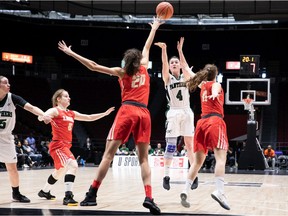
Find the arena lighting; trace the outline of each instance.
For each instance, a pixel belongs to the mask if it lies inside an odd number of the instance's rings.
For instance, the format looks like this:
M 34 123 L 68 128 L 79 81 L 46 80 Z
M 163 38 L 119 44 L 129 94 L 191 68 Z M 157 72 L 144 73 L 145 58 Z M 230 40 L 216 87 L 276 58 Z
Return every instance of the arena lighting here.
M 91 21 L 104 22 L 127 23 L 139 23 L 144 24 L 151 22 L 152 18 L 151 16 L 143 15 L 139 15 L 135 16 L 130 14 L 118 16 L 119 15 L 90 15 L 86 16 L 80 15 L 61 12 L 53 11 L 47 11 L 44 13 L 36 13 L 29 10 L 16 10 L 0 9 L 0 13 L 5 14 L 11 15 L 31 18 L 48 19 L 55 20 L 78 21 Z M 256 20 L 236 21 L 233 15 L 231 14 L 224 16 L 222 14 L 218 14 L 211 16 L 207 15 L 199 14 L 200 15 L 187 17 L 175 16 L 165 22 L 166 24 L 173 25 L 201 25 L 205 26 L 212 25 L 246 25 L 269 24 L 278 24 L 278 20 Z M 16 0 L 21 2 L 25 2 L 29 5 L 29 1 L 24 1 Z
M 31 55 L 18 54 L 14 53 L 2 52 L 2 61 L 7 61 L 19 63 L 23 63 L 32 64 L 33 62 L 33 56 Z
M 218 72 L 220 73 L 216 76 L 218 77 L 216 78 L 218 83 L 222 83 L 223 81 L 223 76 L 221 72 Z
M 261 76 L 263 79 L 267 77 L 267 74 L 266 69 L 267 68 L 263 67 L 261 72 Z
M 29 1 L 27 0 L 16 0 L 16 2 L 20 3 L 22 5 L 28 5 L 26 6 L 30 5 Z

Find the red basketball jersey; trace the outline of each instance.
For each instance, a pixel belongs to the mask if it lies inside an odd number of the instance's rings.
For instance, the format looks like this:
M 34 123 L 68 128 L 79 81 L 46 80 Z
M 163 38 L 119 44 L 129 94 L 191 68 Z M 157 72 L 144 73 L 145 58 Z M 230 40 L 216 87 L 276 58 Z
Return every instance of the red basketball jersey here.
M 201 87 L 201 91 L 200 96 L 202 113 L 201 116 L 204 116 L 211 113 L 218 113 L 222 115 L 224 118 L 224 112 L 223 108 L 224 100 L 224 93 L 222 88 L 221 87 L 221 91 L 218 97 L 213 100 L 214 99 L 208 99 L 207 96 L 212 95 L 212 86 L 214 82 L 212 81 L 208 81 L 210 82 L 203 83 Z
M 122 102 L 127 101 L 135 101 L 146 105 L 147 107 L 148 103 L 150 90 L 150 78 L 146 68 L 144 66 L 140 66 L 139 70 L 135 75 L 131 76 L 127 76 L 126 72 L 123 78 L 118 80 L 120 85 L 121 90 Z
M 75 114 L 73 111 L 69 110 L 62 110 L 57 108 L 59 114 L 56 118 L 55 116 L 52 120 L 55 121 L 51 123 L 52 129 L 53 138 L 51 139 L 54 140 L 61 141 L 72 142 L 72 131 L 74 123 Z

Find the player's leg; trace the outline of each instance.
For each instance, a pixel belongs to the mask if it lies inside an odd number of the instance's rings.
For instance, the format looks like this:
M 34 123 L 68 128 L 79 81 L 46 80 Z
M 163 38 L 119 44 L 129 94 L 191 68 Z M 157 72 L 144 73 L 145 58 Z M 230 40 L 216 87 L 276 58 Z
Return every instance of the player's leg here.
M 177 137 L 167 137 L 166 140 L 166 146 L 164 156 L 164 173 L 163 184 L 163 188 L 167 190 L 170 190 L 170 168 L 173 158 L 173 156 L 176 150 L 177 146 Z
M 147 143 L 137 143 L 138 155 L 139 162 L 140 164 L 142 181 L 144 186 L 145 192 L 145 196 L 146 196 L 144 201 L 143 204 L 144 207 L 149 209 L 151 214 L 157 214 L 155 215 L 161 214 L 161 210 L 159 208 L 155 202 L 154 204 L 154 200 L 152 197 L 151 175 L 151 170 L 149 165 L 148 156 L 148 148 L 149 144 Z
M 187 200 L 188 194 L 190 189 L 192 189 L 192 186 L 196 178 L 201 167 L 205 160 L 206 156 L 204 151 L 202 150 L 195 152 L 195 159 L 191 165 L 190 166 L 189 170 L 185 184 L 185 187 L 181 194 L 180 193 L 181 203 L 182 205 L 187 208 L 190 207 L 190 203 Z
M 88 192 L 86 194 L 85 199 L 79 204 L 82 206 L 93 206 L 97 205 L 96 199 L 98 190 L 110 167 L 112 161 L 114 157 L 119 146 L 121 145 L 122 141 L 120 140 L 107 140 L 104 154 L 98 168 L 98 171 L 90 187 Z

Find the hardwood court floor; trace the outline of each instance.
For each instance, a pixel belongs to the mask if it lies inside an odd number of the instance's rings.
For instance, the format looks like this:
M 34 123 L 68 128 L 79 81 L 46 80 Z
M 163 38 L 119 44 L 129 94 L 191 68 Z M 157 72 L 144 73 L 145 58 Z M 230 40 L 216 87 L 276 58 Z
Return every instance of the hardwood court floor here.
M 191 203 L 191 208 L 185 208 L 181 206 L 179 195 L 182 191 L 187 174 L 187 169 L 173 169 L 171 172 L 171 188 L 169 191 L 162 189 L 163 168 L 151 168 L 152 174 L 153 197 L 164 215 L 245 215 L 249 216 L 264 215 L 288 215 L 288 175 L 287 171 L 276 172 L 252 171 L 240 173 L 241 172 L 227 172 L 225 179 L 225 190 L 231 209 L 230 211 L 223 209 L 217 202 L 212 199 L 210 195 L 214 190 L 214 173 L 206 172 L 199 173 L 199 188 L 190 192 L 188 198 Z M 86 207 L 79 206 L 71 207 L 63 206 L 62 201 L 64 193 L 64 185 L 63 180 L 59 180 L 54 186 L 51 193 L 56 196 L 56 200 L 48 200 L 39 198 L 37 194 L 52 171 L 52 169 L 41 169 L 23 170 L 19 171 L 20 177 L 20 191 L 29 198 L 31 199 L 31 203 L 19 203 L 11 201 L 11 188 L 9 184 L 7 172 L 1 170 L 0 175 L 1 188 L 0 193 L 0 214 L 3 215 L 111 215 L 146 215 L 150 213 L 142 205 L 144 198 L 144 191 L 140 175 L 140 167 L 125 168 L 110 168 L 108 173 L 99 191 L 97 199 L 98 206 Z M 95 173 L 98 168 L 94 166 L 80 167 L 75 181 L 74 190 L 75 200 L 82 201 L 91 183 Z

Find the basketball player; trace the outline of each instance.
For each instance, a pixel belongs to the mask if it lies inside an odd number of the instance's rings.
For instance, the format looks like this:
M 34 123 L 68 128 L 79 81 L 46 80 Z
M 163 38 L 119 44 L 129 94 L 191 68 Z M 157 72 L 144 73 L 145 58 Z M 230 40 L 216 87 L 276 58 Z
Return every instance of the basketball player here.
M 185 207 L 190 207 L 190 203 L 187 200 L 187 196 L 190 186 L 196 177 L 205 160 L 208 150 L 212 150 L 214 153 L 216 162 L 215 167 L 215 172 L 216 190 L 211 194 L 212 198 L 218 202 L 225 210 L 231 210 L 224 194 L 224 181 L 225 167 L 228 147 L 229 147 L 226 129 L 226 125 L 223 119 L 224 115 L 224 111 L 223 107 L 224 103 L 224 93 L 220 83 L 216 83 L 216 77 L 218 73 L 218 68 L 212 64 L 207 64 L 203 69 L 196 73 L 196 74 L 192 79 L 188 81 L 189 91 L 194 92 L 199 86 L 201 89 L 200 95 L 202 112 L 201 114 L 201 118 L 197 123 L 194 136 L 194 142 L 195 162 L 191 164 L 187 178 L 184 191 L 180 194 L 181 200 L 181 204 Z
M 78 202 L 73 199 L 73 186 L 78 166 L 77 162 L 73 154 L 70 150 L 72 146 L 72 133 L 74 122 L 74 120 L 83 121 L 94 121 L 102 118 L 110 114 L 116 108 L 112 107 L 105 112 L 96 114 L 83 114 L 76 111 L 68 110 L 68 107 L 71 99 L 67 91 L 63 89 L 59 89 L 53 94 L 52 100 L 53 108 L 48 109 L 44 114 L 52 118 L 51 122 L 53 138 L 49 146 L 49 150 L 50 154 L 53 159 L 55 168 L 53 172 L 49 177 L 42 190 L 39 191 L 38 196 L 48 199 L 55 199 L 55 195 L 51 195 L 50 191 L 53 185 L 65 174 L 64 182 L 65 186 L 65 196 L 63 200 L 63 205 L 72 206 L 77 206 Z
M 164 171 L 163 186 L 165 190 L 170 190 L 170 167 L 173 159 L 173 155 L 177 148 L 177 139 L 179 136 L 183 136 L 185 145 L 187 149 L 187 154 L 189 159 L 189 163 L 193 164 L 193 145 L 194 123 L 194 114 L 190 106 L 190 94 L 185 82 L 196 75 L 189 68 L 182 50 L 184 41 L 184 37 L 181 37 L 177 43 L 177 47 L 179 55 L 179 58 L 175 56 L 171 57 L 168 62 L 166 43 L 159 42 L 154 44 L 158 46 L 162 49 L 162 78 L 164 82 L 166 91 L 166 95 L 168 103 L 168 110 L 166 114 L 167 119 L 166 122 L 166 132 L 165 136 L 166 140 L 166 146 L 164 156 Z M 195 190 L 198 186 L 198 178 L 196 178 L 194 183 L 191 187 Z M 181 67 L 183 72 L 181 74 Z
M 16 114 L 15 110 L 17 105 L 26 110 L 38 116 L 42 116 L 42 119 L 47 123 L 51 122 L 48 116 L 43 117 L 44 113 L 42 110 L 37 107 L 32 105 L 20 96 L 10 93 L 10 85 L 9 80 L 5 77 L 0 75 L 0 150 L 0 161 L 4 163 L 8 172 L 10 182 L 12 189 L 12 195 L 13 201 L 16 201 L 24 203 L 29 203 L 30 199 L 20 193 L 19 188 L 19 174 L 17 168 L 17 159 L 14 140 L 12 133 L 16 123 Z
M 149 59 L 149 53 L 156 31 L 160 25 L 165 23 L 155 17 L 153 23 L 149 23 L 151 27 L 150 32 L 142 51 L 135 49 L 128 49 L 124 54 L 124 67 L 108 67 L 101 65 L 78 54 L 71 50 L 71 46 L 67 47 L 64 41 L 58 43 L 58 48 L 68 55 L 71 56 L 80 62 L 92 71 L 108 74 L 112 76 L 117 76 L 121 87 L 122 104 L 116 116 L 107 138 L 105 151 L 97 173 L 84 200 L 79 204 L 82 206 L 93 206 L 97 205 L 96 200 L 98 190 L 105 177 L 116 152 L 120 145 L 127 142 L 130 134 L 132 133 L 138 151 L 137 155 L 139 159 L 143 184 L 145 192 L 145 199 L 143 203 L 144 207 L 149 209 L 150 213 L 155 214 L 160 214 L 161 212 L 152 197 L 151 176 L 151 172 L 148 160 L 148 148 L 150 143 L 151 129 L 151 119 L 149 110 L 147 108 L 150 90 L 150 78 L 147 70 Z

